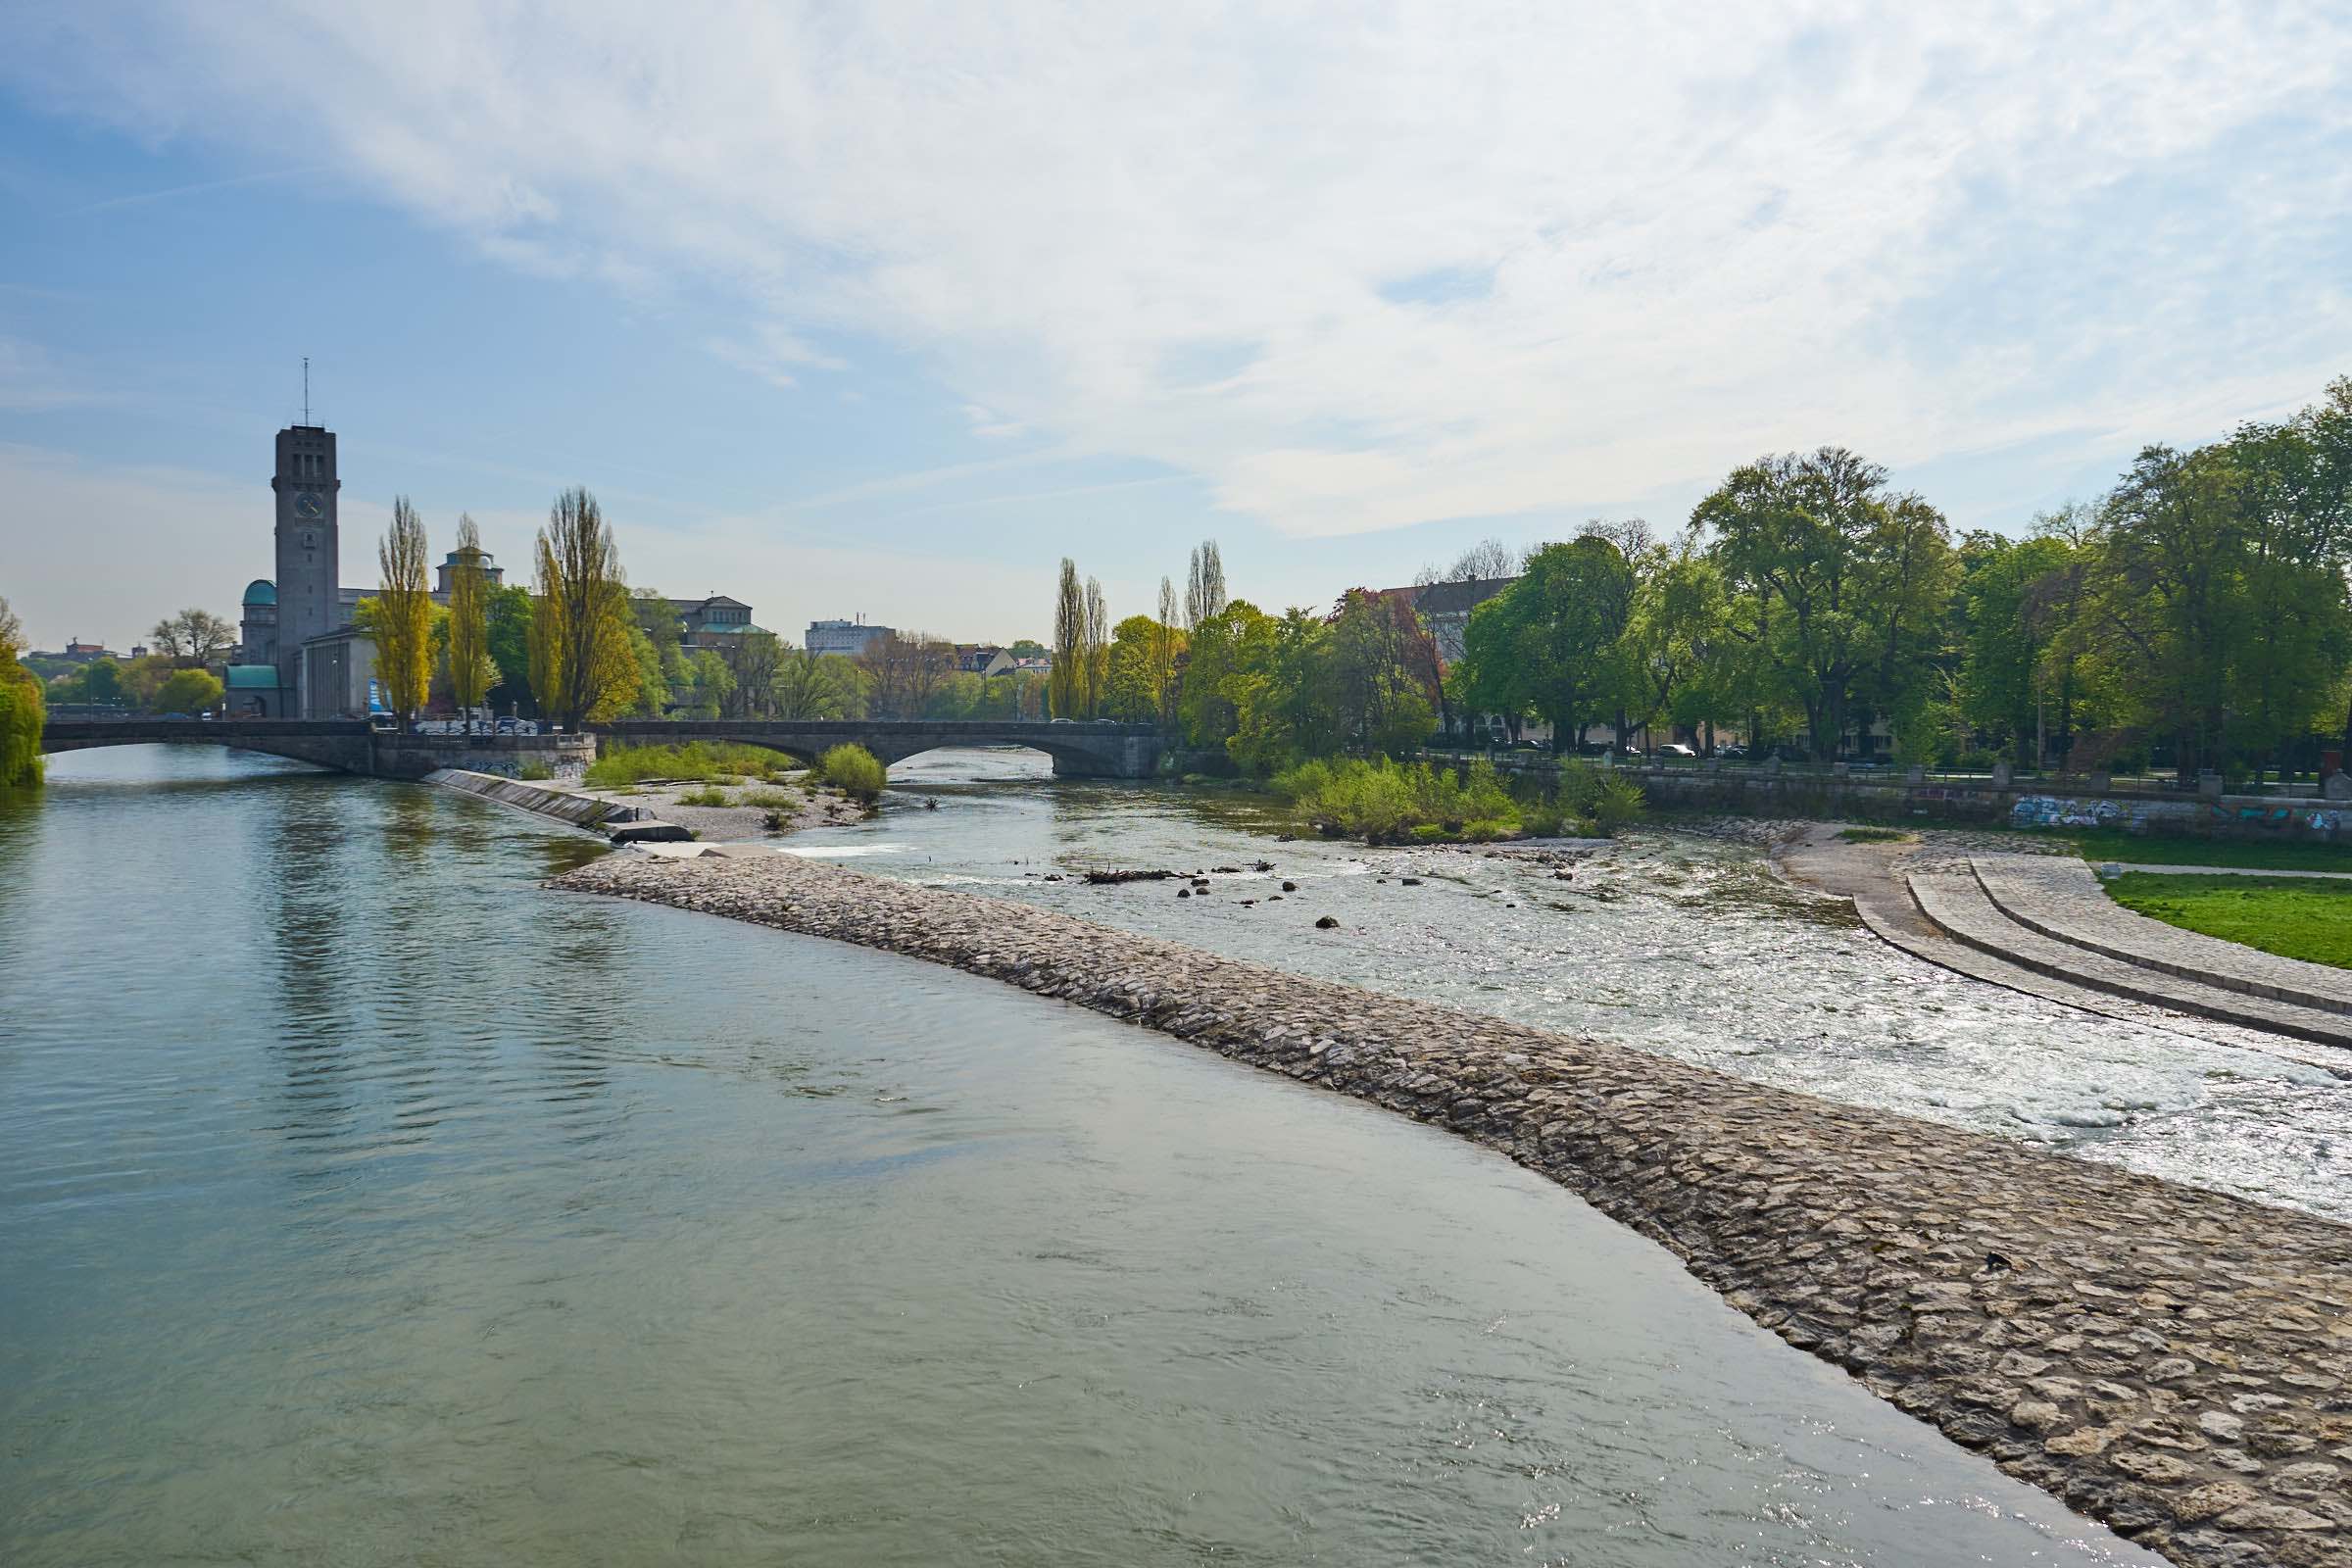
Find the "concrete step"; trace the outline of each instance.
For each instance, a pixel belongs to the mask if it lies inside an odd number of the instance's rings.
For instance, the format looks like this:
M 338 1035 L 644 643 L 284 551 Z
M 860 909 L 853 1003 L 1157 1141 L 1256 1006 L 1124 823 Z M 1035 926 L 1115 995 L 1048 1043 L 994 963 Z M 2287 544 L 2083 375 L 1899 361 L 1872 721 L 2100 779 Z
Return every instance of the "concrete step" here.
M 1959 943 L 2020 968 L 2071 984 L 2184 1013 L 2340 1048 L 2352 1048 L 2352 1017 L 2278 1000 L 2255 997 L 2137 965 L 2048 937 L 2014 920 L 1995 904 L 1973 872 L 1913 872 L 1907 879 L 1916 907 L 1939 931 Z
M 2285 957 L 2157 921 L 2114 903 L 2089 865 L 2070 858 L 1984 855 L 1970 859 L 1976 878 L 1995 907 L 2010 919 L 2038 934 L 2102 956 L 2211 987 L 2352 1017 L 2352 972 Z

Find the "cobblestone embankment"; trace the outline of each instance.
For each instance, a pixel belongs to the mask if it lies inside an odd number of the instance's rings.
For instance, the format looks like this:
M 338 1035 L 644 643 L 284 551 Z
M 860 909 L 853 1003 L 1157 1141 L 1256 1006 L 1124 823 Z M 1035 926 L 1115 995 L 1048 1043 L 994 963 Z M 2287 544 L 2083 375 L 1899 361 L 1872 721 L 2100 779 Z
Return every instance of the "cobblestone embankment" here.
M 1655 1056 L 1287 973 L 1016 904 L 886 881 L 793 858 L 668 859 L 615 855 L 556 880 L 554 887 L 643 900 L 922 957 L 1128 1019 L 1287 1076 L 1363 1098 L 1500 1150 L 1670 1249 L 1731 1303 L 1792 1345 L 1844 1367 L 1875 1393 L 2116 1530 L 2186 1564 L 2317 1566 L 2352 1560 L 2352 1228 L 1884 1113 L 1811 1099 Z

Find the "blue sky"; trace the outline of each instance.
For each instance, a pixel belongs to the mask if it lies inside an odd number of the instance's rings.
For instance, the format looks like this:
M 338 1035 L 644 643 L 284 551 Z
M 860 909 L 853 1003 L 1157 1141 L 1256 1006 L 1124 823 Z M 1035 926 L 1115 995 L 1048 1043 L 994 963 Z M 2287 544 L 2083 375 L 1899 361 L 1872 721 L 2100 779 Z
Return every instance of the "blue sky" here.
M 844 612 L 969 639 L 1044 633 L 1059 556 L 1103 578 L 1116 614 L 1144 610 L 1198 537 L 1218 537 L 1235 590 L 1275 608 L 1402 579 L 1490 533 L 1517 546 L 1566 534 L 1587 516 L 1642 515 L 1668 533 L 1730 466 L 1771 449 L 1849 444 L 1968 525 L 2021 530 L 2036 511 L 2097 492 L 2144 440 L 2196 441 L 2309 401 L 2352 357 L 2352 24 L 2328 8 L 2090 7 L 1894 19 L 1838 6 L 1726 8 L 1708 26 L 1452 7 L 1117 14 L 1105 7 L 632 5 L 92 3 L 0 15 L 0 585 L 42 647 L 75 634 L 122 644 L 187 602 L 229 613 L 245 579 L 269 570 L 269 436 L 299 411 L 301 357 L 313 358 L 315 413 L 342 436 L 346 581 L 364 582 L 391 497 L 409 494 L 441 539 L 464 509 L 514 564 L 556 488 L 585 482 L 606 501 L 633 579 L 674 593 L 731 591 L 779 631 Z

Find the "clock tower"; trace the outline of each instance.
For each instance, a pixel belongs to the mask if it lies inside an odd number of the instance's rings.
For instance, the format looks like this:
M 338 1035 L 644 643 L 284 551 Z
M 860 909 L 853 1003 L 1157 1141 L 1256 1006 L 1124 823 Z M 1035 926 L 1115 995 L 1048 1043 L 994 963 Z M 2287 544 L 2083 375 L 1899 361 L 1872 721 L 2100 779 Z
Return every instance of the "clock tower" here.
M 274 473 L 277 651 L 280 686 L 291 711 L 300 692 L 304 643 L 338 628 L 344 618 L 340 605 L 336 436 L 322 427 L 295 424 L 276 433 Z

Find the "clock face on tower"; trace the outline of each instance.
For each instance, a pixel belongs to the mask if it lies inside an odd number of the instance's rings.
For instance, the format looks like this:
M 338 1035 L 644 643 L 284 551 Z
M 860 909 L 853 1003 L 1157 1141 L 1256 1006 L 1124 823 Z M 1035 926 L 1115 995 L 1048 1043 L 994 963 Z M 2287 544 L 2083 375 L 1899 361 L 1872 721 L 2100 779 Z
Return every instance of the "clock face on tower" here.
M 318 518 L 323 515 L 323 508 L 320 498 L 317 493 L 305 491 L 296 493 L 293 499 L 293 510 L 296 515 L 306 518 Z

